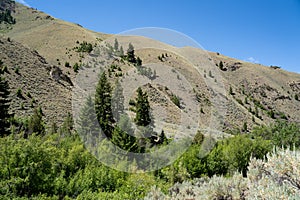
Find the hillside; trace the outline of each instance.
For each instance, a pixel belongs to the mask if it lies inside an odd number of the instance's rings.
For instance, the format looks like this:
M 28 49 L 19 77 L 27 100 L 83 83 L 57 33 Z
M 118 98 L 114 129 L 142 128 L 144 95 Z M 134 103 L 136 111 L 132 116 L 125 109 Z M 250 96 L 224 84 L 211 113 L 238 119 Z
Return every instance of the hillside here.
M 221 124 L 217 126 L 224 130 L 241 129 L 250 130 L 254 125 L 267 124 L 278 119 L 284 119 L 300 123 L 300 101 L 295 99 L 296 95 L 300 96 L 300 75 L 282 70 L 242 61 L 227 57 L 218 53 L 208 52 L 193 48 L 177 48 L 147 38 L 146 37 L 118 37 L 120 45 L 127 51 L 128 43 L 132 43 L 136 51 L 136 55 L 142 59 L 144 67 L 156 70 L 158 77 L 162 77 L 160 81 L 169 80 L 165 83 L 175 87 L 170 89 L 169 93 L 158 84 L 144 85 L 145 89 L 149 94 L 152 106 L 167 109 L 171 116 L 176 116 L 176 112 L 191 113 L 199 118 L 199 125 L 205 127 L 214 120 L 220 118 Z M 96 65 L 104 60 L 101 56 L 95 58 L 96 50 L 104 39 L 112 43 L 116 37 L 87 30 L 79 25 L 56 19 L 42 12 L 16 3 L 14 7 L 7 7 L 12 10 L 12 15 L 16 20 L 16 24 L 8 25 L 1 28 L 3 50 L 0 56 L 8 67 L 10 74 L 6 75 L 11 85 L 12 94 L 21 87 L 24 94 L 29 93 L 40 102 L 39 104 L 45 111 L 46 118 L 50 121 L 54 120 L 62 121 L 68 112 L 72 112 L 70 104 L 72 92 L 69 83 L 60 84 L 52 80 L 49 74 L 51 69 L 55 66 L 60 68 L 64 74 L 70 77 L 72 82 L 76 82 L 78 75 L 69 67 L 64 66 L 67 61 L 72 66 L 76 63 L 94 66 L 98 69 L 108 66 Z M 127 63 L 115 63 L 122 68 L 124 76 L 122 80 L 128 83 L 136 78 L 136 74 L 125 75 L 135 68 Z M 29 100 L 15 98 L 12 110 L 23 115 L 28 112 L 19 108 L 22 103 L 29 108 Z M 74 48 L 84 41 L 91 43 L 95 49 L 92 53 L 78 52 Z M 180 97 L 183 108 L 179 110 L 170 100 L 170 95 L 176 95 Z M 21 78 L 13 72 L 16 65 L 20 67 Z M 215 115 L 213 111 L 214 105 L 216 110 L 222 108 L 220 116 Z M 163 54 L 169 55 L 162 60 L 157 59 Z M 103 64 L 110 65 L 113 61 L 107 60 Z M 169 116 L 170 125 L 176 121 Z M 180 88 L 180 84 L 188 85 L 185 89 Z M 81 69 L 78 74 L 84 74 L 85 69 Z M 222 60 L 223 67 L 219 66 Z M 12 42 L 7 41 L 8 36 Z M 164 108 L 162 102 L 166 103 Z M 111 79 L 112 83 L 116 79 Z M 134 84 L 130 87 L 135 88 Z M 161 115 L 158 111 L 157 116 Z
M 11 112 L 15 113 L 16 117 L 28 116 L 33 113 L 33 109 L 40 107 L 42 108 L 46 122 L 50 123 L 54 122 L 61 123 L 70 111 L 71 109 L 71 87 L 72 83 L 67 79 L 65 75 L 59 72 L 58 68 L 47 63 L 46 60 L 35 51 L 27 48 L 17 42 L 9 40 L 6 38 L 0 37 L 0 46 L 1 50 L 0 59 L 3 63 L 0 67 L 5 70 L 4 76 L 9 83 L 11 94 L 12 103 L 11 106 Z M 51 76 L 50 72 L 59 74 L 60 78 L 58 79 L 53 75 Z

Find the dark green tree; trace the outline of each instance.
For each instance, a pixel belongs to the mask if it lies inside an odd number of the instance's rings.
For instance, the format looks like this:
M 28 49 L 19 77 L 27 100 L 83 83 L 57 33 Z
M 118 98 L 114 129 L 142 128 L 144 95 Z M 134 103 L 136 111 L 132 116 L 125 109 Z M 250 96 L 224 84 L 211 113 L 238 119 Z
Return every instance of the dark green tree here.
M 124 51 L 122 45 L 120 48 L 119 55 L 120 57 L 124 57 Z
M 131 152 L 137 152 L 138 148 L 137 142 L 135 137 L 122 130 L 117 126 L 116 126 L 113 131 L 111 140 L 112 142 L 113 143 L 118 146 L 124 150 Z
M 9 120 L 11 116 L 9 113 L 9 109 L 10 103 L 9 96 L 10 92 L 9 91 L 9 87 L 8 82 L 0 75 L 0 137 L 7 135 L 10 133 L 9 128 L 10 128 L 10 124 Z
M 119 81 L 117 79 L 115 86 L 115 87 L 112 98 L 112 107 L 113 115 L 115 120 L 118 121 L 120 120 L 120 116 L 124 111 L 124 100 L 123 89 Z
M 107 79 L 106 73 L 102 73 L 99 80 L 96 88 L 95 101 L 95 110 L 98 121 L 102 130 L 107 137 L 111 138 L 111 134 L 113 130 L 113 125 L 114 119 L 113 121 L 112 104 L 112 89 L 110 84 L 108 80 Z
M 95 111 L 94 102 L 91 96 L 88 96 L 88 97 L 85 104 L 82 108 L 80 113 L 78 125 L 78 130 L 77 130 L 79 134 L 80 135 L 86 140 L 90 137 L 99 137 L 100 132 L 100 128 Z
M 33 114 L 30 118 L 28 124 L 28 133 L 30 134 L 35 133 L 39 135 L 41 135 L 45 134 L 45 125 L 43 119 L 42 120 L 43 115 L 42 111 L 39 107 L 38 109 L 35 109 Z M 27 135 L 24 136 L 27 137 Z
M 140 57 L 137 57 L 136 62 L 137 67 L 138 66 L 142 66 L 142 61 Z
M 70 135 L 72 134 L 73 126 L 73 118 L 71 114 L 69 112 L 65 119 L 61 127 L 60 128 L 59 133 L 62 135 Z
M 134 47 L 130 42 L 127 50 L 127 60 L 132 63 L 136 63 L 135 52 Z
M 117 52 L 119 51 L 119 44 L 117 38 L 116 38 L 114 42 L 114 51 Z
M 150 116 L 150 105 L 148 100 L 148 96 L 146 92 L 144 93 L 140 87 L 139 87 L 137 91 L 138 95 L 136 99 L 136 116 L 135 121 L 137 125 L 141 126 L 145 126 L 149 125 L 151 121 Z
M 222 61 L 220 61 L 219 66 L 220 69 L 223 70 L 224 70 L 224 66 Z

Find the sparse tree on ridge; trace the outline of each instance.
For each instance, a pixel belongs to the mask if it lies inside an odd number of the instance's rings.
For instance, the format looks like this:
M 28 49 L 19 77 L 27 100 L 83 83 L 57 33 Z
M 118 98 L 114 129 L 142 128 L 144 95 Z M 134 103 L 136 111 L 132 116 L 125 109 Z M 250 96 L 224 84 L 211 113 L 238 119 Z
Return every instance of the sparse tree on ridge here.
M 132 63 L 136 63 L 135 53 L 134 50 L 135 52 L 134 47 L 130 42 L 128 47 L 127 54 L 127 60 Z

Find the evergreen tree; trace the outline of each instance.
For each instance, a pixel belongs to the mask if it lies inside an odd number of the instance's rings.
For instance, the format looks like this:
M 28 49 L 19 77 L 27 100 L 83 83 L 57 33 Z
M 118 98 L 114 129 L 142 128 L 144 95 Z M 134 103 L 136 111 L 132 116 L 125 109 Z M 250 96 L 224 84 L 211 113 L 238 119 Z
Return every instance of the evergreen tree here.
M 119 44 L 117 39 L 115 39 L 114 44 L 114 51 L 117 52 L 119 51 Z
M 142 61 L 140 57 L 137 57 L 136 62 L 137 67 L 138 66 L 142 66 Z
M 72 134 L 73 126 L 73 119 L 70 113 L 69 112 L 63 123 L 61 127 L 59 132 L 60 132 L 61 135 L 70 135 Z
M 131 135 L 126 133 L 126 132 L 122 130 L 117 126 L 116 126 L 112 134 L 112 140 L 111 138 L 112 143 L 113 143 L 118 146 L 124 150 L 128 151 L 129 152 L 137 152 L 138 148 L 137 142 L 135 137 Z
M 122 57 L 124 56 L 124 51 L 122 46 L 120 47 L 119 56 Z
M 118 121 L 120 120 L 120 116 L 124 111 L 124 102 L 123 89 L 121 85 L 118 80 L 116 82 L 114 91 L 112 99 L 112 109 L 114 117 L 115 120 Z
M 220 61 L 219 66 L 220 69 L 223 70 L 224 70 L 224 66 L 222 61 Z
M 146 92 L 145 94 L 140 87 L 139 87 L 137 91 L 138 95 L 136 101 L 136 116 L 135 120 L 137 125 L 141 126 L 145 126 L 149 125 L 151 121 L 150 116 L 150 105 L 148 100 L 148 96 Z
M 110 84 L 105 73 L 102 73 L 96 88 L 95 101 L 95 112 L 101 128 L 106 135 L 107 137 L 111 138 L 111 134 L 113 129 L 112 125 L 114 121 L 113 119 L 112 108 L 112 89 Z
M 79 124 L 78 132 L 84 139 L 85 140 L 89 137 L 93 136 L 94 137 L 99 137 L 100 130 L 99 125 L 95 111 L 94 104 L 94 102 L 91 96 L 90 95 L 87 99 L 85 104 L 81 110 L 79 118 L 78 126 Z
M 8 82 L 0 75 L 0 137 L 4 136 L 9 134 L 11 132 L 9 131 L 10 125 L 9 120 L 11 116 L 9 113 L 9 102 L 10 104 L 9 96 L 10 92 L 9 91 L 9 87 Z
M 130 42 L 128 47 L 127 54 L 127 60 L 132 63 L 136 63 L 135 53 L 134 52 L 134 48 L 132 44 Z
M 42 111 L 39 107 L 39 109 L 35 109 L 33 114 L 30 118 L 28 124 L 28 133 L 30 134 L 35 133 L 39 135 L 42 134 L 42 136 L 45 132 L 45 127 L 44 122 L 42 118 Z M 27 138 L 27 135 L 25 135 L 25 138 Z

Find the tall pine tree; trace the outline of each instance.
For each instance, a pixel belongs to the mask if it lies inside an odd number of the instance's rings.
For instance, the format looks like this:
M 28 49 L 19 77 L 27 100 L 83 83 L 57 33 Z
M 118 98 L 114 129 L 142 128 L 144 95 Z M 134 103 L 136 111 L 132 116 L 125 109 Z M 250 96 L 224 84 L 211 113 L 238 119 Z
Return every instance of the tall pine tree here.
M 95 114 L 94 102 L 91 96 L 88 96 L 88 97 L 85 104 L 81 110 L 79 118 L 78 126 L 79 124 L 78 131 L 79 135 L 81 135 L 84 139 L 84 141 L 88 140 L 88 138 L 92 138 L 94 137 L 98 138 L 100 133 L 99 122 L 98 124 L 96 113 Z
M 135 53 L 133 52 L 135 52 L 134 47 L 130 42 L 128 47 L 127 54 L 127 60 L 132 63 L 136 63 Z
M 123 90 L 122 86 L 118 80 L 117 80 L 115 84 L 115 87 L 112 98 L 112 109 L 115 121 L 119 121 L 120 119 L 121 114 L 124 112 L 124 99 Z
M 136 101 L 136 116 L 135 121 L 137 125 L 141 126 L 145 126 L 149 125 L 151 121 L 150 116 L 150 105 L 148 100 L 148 96 L 146 92 L 144 93 L 140 87 L 139 87 L 137 91 L 138 95 Z
M 7 81 L 3 78 L 1 74 L 0 75 L 0 137 L 2 137 L 7 135 L 10 133 L 9 128 L 10 128 L 10 124 L 9 120 L 11 116 L 9 113 L 9 102 L 10 104 L 9 96 L 10 92 L 9 91 L 9 86 Z
M 111 138 L 111 134 L 113 130 L 113 124 L 114 122 L 112 110 L 112 89 L 110 84 L 105 73 L 102 73 L 99 80 L 96 88 L 95 101 L 95 112 L 101 128 L 105 135 L 109 138 Z

